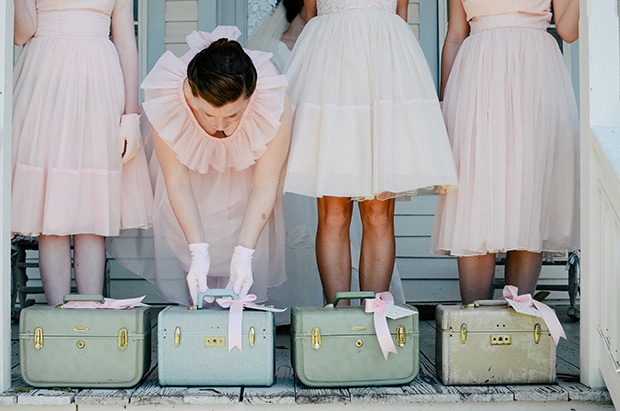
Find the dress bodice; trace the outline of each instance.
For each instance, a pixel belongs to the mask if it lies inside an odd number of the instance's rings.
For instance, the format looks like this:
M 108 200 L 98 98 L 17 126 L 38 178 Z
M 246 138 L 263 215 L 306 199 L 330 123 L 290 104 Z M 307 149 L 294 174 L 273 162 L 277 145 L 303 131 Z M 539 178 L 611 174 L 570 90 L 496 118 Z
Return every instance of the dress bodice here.
M 469 22 L 473 32 L 500 27 L 522 27 L 540 29 L 546 29 L 550 22 L 552 15 L 550 10 L 551 6 L 551 0 L 463 0 L 463 5 Z
M 115 0 L 36 0 L 37 16 L 37 28 L 35 36 L 38 37 L 50 35 L 74 35 L 83 36 L 106 37 L 109 35 L 110 23 L 110 18 L 115 4 Z
M 346 10 L 369 9 L 381 10 L 385 11 L 396 12 L 397 0 L 317 0 L 317 14 L 319 15 L 332 13 Z

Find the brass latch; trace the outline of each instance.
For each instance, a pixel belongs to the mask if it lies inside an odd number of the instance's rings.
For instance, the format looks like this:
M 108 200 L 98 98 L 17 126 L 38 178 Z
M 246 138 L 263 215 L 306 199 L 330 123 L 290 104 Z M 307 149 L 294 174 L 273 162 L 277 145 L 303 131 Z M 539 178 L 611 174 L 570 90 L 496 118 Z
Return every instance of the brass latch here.
M 465 344 L 467 337 L 467 328 L 465 324 L 463 323 L 461 326 L 460 332 L 461 342 L 463 344 Z
M 491 335 L 490 338 L 490 344 L 493 345 L 511 345 L 511 335 Z
M 249 341 L 250 347 L 254 347 L 255 343 L 255 328 L 252 326 L 251 325 L 249 332 Z
M 359 348 L 361 348 L 362 347 L 364 343 L 363 344 L 363 340 L 359 339 L 355 341 L 355 346 Z
M 312 347 L 316 350 L 318 350 L 321 346 L 321 334 L 319 328 L 314 328 L 312 331 Z
M 128 344 L 128 332 L 126 328 L 123 328 L 119 330 L 118 337 L 118 347 L 120 350 L 124 350 L 127 348 Z
M 404 347 L 406 342 L 406 335 L 404 325 L 403 327 L 402 325 L 397 327 L 396 334 L 396 341 L 398 346 L 400 347 Z
M 34 348 L 38 350 L 43 348 L 43 332 L 42 328 L 36 328 L 34 331 Z
M 181 339 L 181 330 L 179 326 L 177 326 L 174 331 L 174 342 L 176 347 L 178 347 L 180 345 Z
M 77 348 L 79 349 L 83 349 L 85 346 L 85 345 L 84 341 L 80 340 L 76 343 Z
M 72 329 L 74 330 L 72 331 L 76 332 L 80 332 L 80 333 L 84 332 L 88 332 L 89 330 L 88 328 L 84 327 L 76 327 Z
M 204 346 L 207 347 L 225 347 L 226 345 L 225 341 L 225 337 L 205 337 L 204 340 Z
M 534 339 L 536 344 L 538 344 L 540 342 L 541 334 L 541 327 L 539 323 L 536 323 L 534 329 Z

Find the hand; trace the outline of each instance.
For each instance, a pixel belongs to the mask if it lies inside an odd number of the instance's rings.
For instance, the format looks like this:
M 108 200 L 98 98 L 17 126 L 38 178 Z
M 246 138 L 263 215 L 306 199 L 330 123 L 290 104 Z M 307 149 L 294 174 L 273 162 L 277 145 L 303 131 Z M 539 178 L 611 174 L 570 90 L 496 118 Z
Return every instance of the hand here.
M 186 279 L 193 305 L 202 304 L 202 302 L 197 302 L 198 293 L 203 293 L 207 291 L 207 277 L 210 266 L 210 259 L 208 251 L 209 244 L 205 243 L 193 243 L 188 245 L 191 255 L 191 265 Z
M 448 192 L 447 187 L 448 186 L 437 185 L 435 186 L 434 187 L 434 191 L 438 194 L 443 195 L 441 194 L 445 194 Z
M 142 139 L 140 127 L 140 115 L 136 113 L 132 113 L 130 114 L 126 114 L 121 117 L 120 130 L 121 128 L 121 139 L 123 147 L 122 152 L 122 161 L 124 165 L 131 160 L 138 152 L 142 143 Z
M 230 279 L 226 288 L 231 289 L 241 298 L 246 296 L 253 283 L 252 266 L 252 257 L 255 251 L 254 249 L 251 249 L 238 245 L 234 249 L 230 267 Z

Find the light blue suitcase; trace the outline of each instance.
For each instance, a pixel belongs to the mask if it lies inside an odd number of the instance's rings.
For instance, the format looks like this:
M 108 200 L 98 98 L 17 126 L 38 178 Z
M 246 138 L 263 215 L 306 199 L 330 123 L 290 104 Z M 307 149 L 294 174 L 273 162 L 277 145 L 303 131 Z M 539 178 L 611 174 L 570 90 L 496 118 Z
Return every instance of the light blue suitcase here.
M 214 308 L 194 309 L 178 306 L 171 306 L 161 311 L 158 317 L 158 369 L 160 385 L 201 386 L 271 386 L 275 381 L 275 325 L 273 312 L 244 310 L 242 320 L 242 352 L 235 347 L 229 353 L 228 342 L 228 332 L 229 310 Z M 203 295 L 215 296 L 234 295 L 231 290 L 212 289 L 198 297 L 201 302 Z

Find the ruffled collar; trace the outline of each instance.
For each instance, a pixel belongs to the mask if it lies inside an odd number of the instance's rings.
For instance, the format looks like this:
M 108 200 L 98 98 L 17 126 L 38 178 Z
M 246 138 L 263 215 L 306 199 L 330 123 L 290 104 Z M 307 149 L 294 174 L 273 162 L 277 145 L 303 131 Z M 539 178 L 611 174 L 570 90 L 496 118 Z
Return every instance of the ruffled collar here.
M 183 87 L 187 74 L 187 67 L 192 58 L 200 51 L 216 40 L 224 37 L 235 41 L 241 33 L 235 26 L 220 26 L 211 33 L 203 32 L 193 32 L 186 38 L 190 50 L 181 57 L 177 57 L 168 50 L 157 62 L 142 84 L 145 94 L 143 109 L 151 124 L 160 136 L 176 154 L 179 161 L 192 170 L 206 174 L 211 166 L 220 173 L 231 167 L 238 171 L 251 167 L 266 150 L 266 146 L 277 133 L 284 108 L 285 92 L 287 85 L 286 77 L 279 74 L 270 61 L 271 54 L 259 51 L 245 50 L 255 65 L 258 75 L 256 88 L 237 128 L 231 135 L 225 138 L 218 138 L 210 135 L 200 126 L 184 96 Z

